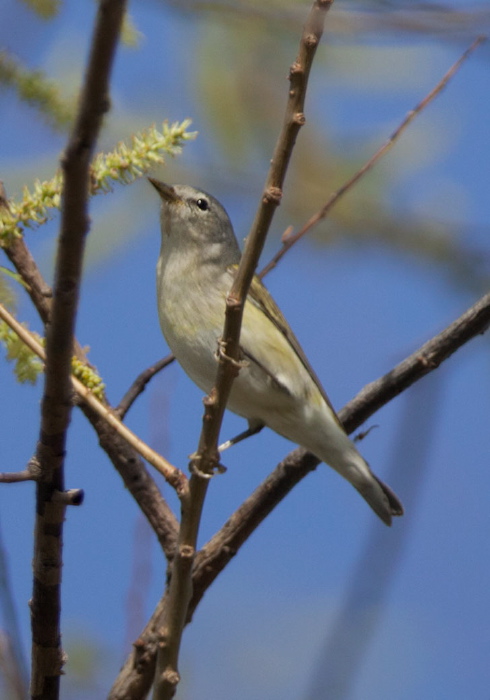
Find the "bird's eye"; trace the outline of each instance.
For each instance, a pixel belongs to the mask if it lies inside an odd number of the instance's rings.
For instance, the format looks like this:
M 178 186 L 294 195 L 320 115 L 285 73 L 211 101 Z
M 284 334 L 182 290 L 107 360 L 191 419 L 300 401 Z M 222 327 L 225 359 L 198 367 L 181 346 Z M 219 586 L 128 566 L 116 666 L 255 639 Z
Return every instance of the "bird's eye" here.
M 209 204 L 208 200 L 203 198 L 196 199 L 196 203 L 199 209 L 203 211 L 207 211 L 209 208 Z

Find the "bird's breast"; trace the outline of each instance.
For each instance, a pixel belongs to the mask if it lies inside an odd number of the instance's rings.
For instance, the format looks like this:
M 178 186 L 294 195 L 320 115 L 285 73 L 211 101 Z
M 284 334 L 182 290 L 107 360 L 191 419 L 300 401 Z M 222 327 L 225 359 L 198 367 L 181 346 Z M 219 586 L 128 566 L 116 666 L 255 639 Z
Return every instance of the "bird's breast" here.
M 170 280 L 165 275 L 165 284 L 159 274 L 158 293 L 158 309 L 161 328 L 169 347 L 184 370 L 203 391 L 209 392 L 215 382 L 217 367 L 216 354 L 224 323 L 226 290 L 221 292 L 211 284 L 203 285 L 203 278 L 198 282 L 190 274 L 173 276 Z

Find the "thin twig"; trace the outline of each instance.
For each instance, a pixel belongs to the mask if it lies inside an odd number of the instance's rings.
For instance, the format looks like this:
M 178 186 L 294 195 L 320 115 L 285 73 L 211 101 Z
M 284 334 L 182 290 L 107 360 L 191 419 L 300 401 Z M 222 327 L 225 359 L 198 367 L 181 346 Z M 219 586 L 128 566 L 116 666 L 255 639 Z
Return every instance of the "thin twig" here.
M 53 294 L 51 289 L 42 276 L 37 265 L 28 248 L 23 238 L 19 237 L 14 237 L 4 248 L 5 253 L 16 269 L 25 285 L 27 291 L 44 324 L 48 322 L 50 315 Z M 88 361 L 85 353 L 76 339 L 73 340 L 73 352 L 79 361 L 91 367 Z
M 156 469 L 160 472 L 171 486 L 180 494 L 186 491 L 187 478 L 182 472 L 153 450 L 127 427 L 114 413 L 110 408 L 105 405 L 79 380 L 71 374 L 71 380 L 73 388 L 81 399 L 110 426 L 120 434 L 126 441 L 130 445 Z M 40 359 L 46 362 L 46 352 L 40 343 L 33 337 L 29 331 L 25 328 L 0 304 L 0 317 L 18 336 Z
M 175 360 L 174 356 L 170 354 L 143 371 L 134 381 L 114 411 L 122 420 L 134 402 L 141 394 L 145 389 L 149 381 L 159 372 L 168 366 Z
M 297 233 L 284 236 L 282 242 L 282 247 L 262 270 L 258 275 L 261 279 L 273 269 L 293 245 L 305 235 L 325 217 L 341 197 L 347 193 L 391 148 L 402 133 L 409 125 L 443 90 L 464 62 L 477 47 L 487 39 L 483 36 L 479 36 L 446 73 L 440 81 L 416 107 L 408 113 L 404 119 L 387 140 L 365 164 L 347 181 L 335 192 L 331 196 L 323 207 L 307 221 Z
M 174 553 L 178 528 L 177 520 L 141 459 L 128 442 L 123 438 L 95 411 L 82 402 L 80 407 L 87 417 L 97 434 L 100 444 L 123 479 L 124 483 L 152 527 L 167 558 L 171 559 Z M 17 238 L 5 251 L 26 285 L 34 305 L 44 323 L 49 321 L 52 293 L 42 276 L 23 238 Z M 80 345 L 75 338 L 74 343 L 74 353 L 78 360 L 90 366 Z M 106 402 L 105 407 L 110 413 L 111 407 Z
M 36 456 L 33 456 L 29 461 L 26 469 L 16 472 L 0 473 L 0 483 L 15 483 L 29 481 L 37 481 L 41 475 L 40 465 Z M 0 303 L 0 318 L 2 318 L 3 307 Z
M 302 448 L 296 448 L 286 457 L 232 515 L 226 523 L 197 554 L 192 571 L 193 590 L 186 621 L 189 622 L 202 597 L 216 578 L 237 553 L 239 549 L 267 516 L 299 482 L 318 466 L 319 460 Z M 351 433 L 375 412 L 424 376 L 433 371 L 446 359 L 471 339 L 485 332 L 490 325 L 490 294 L 487 294 L 438 335 L 434 337 L 385 375 L 367 386 L 338 413 L 347 432 Z M 167 600 L 165 596 L 158 604 L 149 622 L 141 634 L 114 684 L 108 700 L 125 700 L 130 697 L 145 697 L 151 685 L 160 627 L 164 623 Z
M 304 122 L 304 102 L 311 65 L 322 34 L 326 13 L 334 0 L 315 0 L 308 16 L 301 39 L 298 56 L 290 70 L 290 87 L 283 126 L 276 145 L 261 201 L 231 290 L 227 299 L 223 340 L 215 387 L 205 401 L 205 412 L 197 451 L 191 461 L 192 476 L 189 482 L 189 498 L 183 501 L 181 524 L 168 595 L 168 613 L 161 631 L 153 698 L 157 700 L 168 700 L 173 697 L 179 680 L 178 663 L 181 639 L 191 593 L 191 571 L 196 549 L 197 537 L 203 504 L 211 475 L 219 463 L 217 447 L 222 419 L 233 381 L 238 372 L 239 354 L 239 337 L 245 300 L 275 211 L 280 202 L 284 179 L 297 135 Z
M 15 237 L 10 241 L 9 245 L 4 248 L 6 254 L 14 265 L 21 278 L 26 284 L 26 288 L 29 295 L 43 322 L 47 323 L 51 307 L 52 291 L 41 275 L 35 262 L 23 239 L 19 237 Z
M 100 0 L 90 53 L 76 120 L 62 163 L 64 178 L 60 232 L 58 244 L 52 307 L 46 340 L 45 384 L 41 410 L 41 425 L 37 456 L 42 470 L 36 493 L 36 520 L 34 541 L 33 590 L 31 607 L 32 657 L 31 697 L 46 700 L 57 700 L 59 696 L 59 682 L 64 662 L 60 629 L 62 553 L 62 528 L 66 505 L 52 500 L 53 493 L 64 491 L 63 469 L 67 430 L 72 410 L 71 366 L 76 313 L 78 304 L 85 241 L 88 230 L 88 194 L 90 161 L 105 113 L 109 107 L 109 80 L 126 4 L 125 0 Z
M 250 231 L 234 282 L 227 299 L 223 340 L 215 387 L 207 403 L 202 435 L 198 450 L 200 458 L 199 468 L 206 472 L 207 462 L 212 465 L 217 445 L 222 418 L 233 380 L 238 372 L 237 367 L 240 358 L 239 338 L 245 301 L 274 214 L 282 196 L 282 187 L 291 155 L 299 130 L 305 122 L 304 107 L 309 76 L 313 60 L 322 35 L 326 13 L 334 0 L 317 0 L 313 4 L 306 21 L 300 42 L 298 55 L 289 72 L 289 89 L 283 125 L 275 147 L 260 204 Z
M 6 472 L 0 473 L 0 483 L 16 483 L 35 480 L 36 478 L 28 469 L 16 472 Z

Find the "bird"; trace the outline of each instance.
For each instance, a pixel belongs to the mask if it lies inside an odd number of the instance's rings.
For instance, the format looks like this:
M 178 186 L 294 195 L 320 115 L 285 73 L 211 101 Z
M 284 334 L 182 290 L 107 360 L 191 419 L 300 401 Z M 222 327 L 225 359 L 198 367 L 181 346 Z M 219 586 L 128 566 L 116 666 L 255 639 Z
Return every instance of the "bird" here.
M 393 516 L 403 515 L 403 506 L 395 493 L 375 475 L 346 433 L 327 395 L 284 316 L 261 280 L 254 275 L 245 303 L 240 338 L 241 368 L 232 385 L 227 408 L 248 421 L 249 428 L 224 446 L 231 444 L 259 431 L 265 426 L 310 452 L 350 482 L 384 523 L 391 526 Z M 153 178 L 148 179 L 160 196 L 161 247 L 157 265 L 157 298 L 160 326 L 169 348 L 185 372 L 202 391 L 208 394 L 214 385 L 217 373 L 217 348 L 223 330 L 226 300 L 240 261 L 241 253 L 229 216 L 218 200 L 208 193 L 187 185 L 170 185 Z

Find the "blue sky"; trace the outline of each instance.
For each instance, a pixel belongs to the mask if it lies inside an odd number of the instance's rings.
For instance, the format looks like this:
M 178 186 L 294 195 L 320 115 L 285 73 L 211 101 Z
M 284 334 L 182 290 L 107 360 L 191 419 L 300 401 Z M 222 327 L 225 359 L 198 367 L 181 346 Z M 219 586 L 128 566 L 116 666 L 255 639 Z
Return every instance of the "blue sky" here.
M 342 630 L 351 629 L 341 667 L 357 638 L 369 637 L 347 696 L 330 689 L 331 697 L 358 700 L 425 697 L 484 697 L 489 686 L 490 574 L 486 543 L 489 527 L 490 451 L 488 338 L 480 336 L 414 389 L 377 413 L 367 424 L 377 426 L 359 447 L 375 471 L 392 486 L 406 505 L 406 515 L 388 531 L 374 517 L 355 491 L 324 465 L 302 482 L 251 538 L 206 595 L 184 639 L 182 667 L 185 677 L 180 697 L 306 699 L 316 683 L 336 682 L 323 654 L 346 600 L 354 600 Z M 328 247 L 317 240 L 298 245 L 266 281 L 299 338 L 335 406 L 340 408 L 368 382 L 383 374 L 464 311 L 479 295 L 469 279 L 457 282 L 447 266 L 368 240 L 343 239 Z M 95 679 L 82 691 L 68 685 L 69 697 L 102 697 L 162 590 L 165 566 L 156 543 L 141 529 L 139 513 L 84 419 L 75 410 L 68 442 L 66 487 L 85 489 L 85 504 L 66 513 L 62 635 L 67 644 L 84 639 L 97 650 Z M 105 149 L 149 123 L 192 117 L 200 136 L 156 175 L 170 182 L 185 180 L 213 193 L 227 208 L 240 239 L 247 234 L 269 156 L 254 143 L 245 157 L 226 153 L 213 119 L 222 120 L 219 103 L 204 107 L 196 85 L 196 56 L 210 31 L 202 15 L 183 15 L 148 1 L 132 8 L 134 21 L 144 35 L 139 50 L 121 49 L 116 62 L 112 114 L 101 142 Z M 461 251 L 477 251 L 483 270 L 488 272 L 488 47 L 474 55 L 440 97 L 409 130 L 362 191 L 381 178 L 384 205 L 396 219 L 443 221 Z M 156 318 L 154 271 L 159 246 L 158 203 L 150 187 L 143 179 L 95 201 L 77 335 L 106 382 L 110 401 L 116 403 L 138 372 L 167 352 Z M 472 40 L 468 36 L 450 40 L 399 34 L 327 36 L 307 104 L 308 128 L 324 127 L 332 150 L 351 152 L 353 141 L 368 156 L 436 82 Z M 56 21 L 44 24 L 18 3 L 6 1 L 0 42 L 34 67 L 52 71 L 69 90 L 84 58 L 92 19 L 93 5 L 68 2 Z M 155 379 L 127 417 L 129 426 L 183 469 L 197 443 L 202 412 L 201 395 L 175 364 Z M 32 109 L 19 105 L 12 93 L 0 93 L 3 133 L 0 149 L 1 176 L 10 195 L 15 195 L 40 172 L 47 177 L 54 169 L 66 137 L 51 132 Z M 293 445 L 267 431 L 224 455 L 228 473 L 213 480 L 204 512 L 201 541 L 205 542 Z M 31 483 L 0 488 L 0 523 L 25 643 L 28 650 L 34 491 Z M 8 364 L 0 363 L 3 406 L 0 451 L 1 471 L 21 470 L 36 448 L 41 387 L 17 386 Z M 26 240 L 49 277 L 57 218 L 45 228 L 27 233 Z M 284 224 L 301 225 L 297 211 L 285 203 L 263 258 L 275 251 Z M 281 70 L 284 77 L 297 49 L 298 29 L 280 36 L 289 58 Z M 227 415 L 222 434 L 228 436 L 242 429 L 242 420 Z M 35 313 L 22 300 L 18 315 L 40 329 Z M 316 200 L 317 209 L 341 181 L 321 183 L 327 196 Z M 275 53 L 273 33 L 261 46 L 265 56 Z M 75 652 L 66 674 L 76 674 L 78 658 Z M 145 597 L 140 617 L 135 588 Z M 129 607 L 136 620 L 128 630 Z

